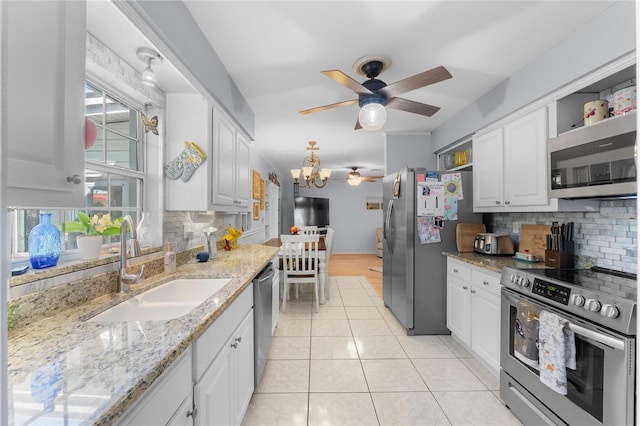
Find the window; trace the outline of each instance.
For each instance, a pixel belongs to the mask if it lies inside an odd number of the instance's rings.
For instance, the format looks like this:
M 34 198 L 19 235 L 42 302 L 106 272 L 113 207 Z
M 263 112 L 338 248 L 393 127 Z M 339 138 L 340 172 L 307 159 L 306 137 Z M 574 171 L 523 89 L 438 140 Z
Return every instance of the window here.
M 85 88 L 85 117 L 96 125 L 97 131 L 96 141 L 90 146 L 85 147 L 85 211 L 88 215 L 109 213 L 113 218 L 128 215 L 136 218 L 142 209 L 142 190 L 144 186 L 144 151 L 140 119 L 140 110 L 127 104 L 94 83 L 87 82 Z M 25 256 L 28 251 L 28 235 L 32 228 L 39 223 L 39 210 L 16 209 L 10 216 L 13 231 L 12 242 L 12 255 L 17 256 Z M 59 226 L 62 222 L 77 220 L 77 210 L 42 210 L 52 212 L 52 224 Z M 67 234 L 62 233 L 63 251 L 76 249 L 77 233 Z M 119 242 L 118 235 L 105 242 Z

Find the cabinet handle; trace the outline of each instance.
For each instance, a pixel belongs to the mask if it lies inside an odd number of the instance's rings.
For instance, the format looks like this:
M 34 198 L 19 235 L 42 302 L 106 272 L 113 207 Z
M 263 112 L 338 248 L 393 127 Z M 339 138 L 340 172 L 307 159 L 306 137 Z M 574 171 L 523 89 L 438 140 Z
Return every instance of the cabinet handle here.
M 238 343 L 236 342 L 235 342 L 231 344 L 231 347 L 235 349 L 236 348 L 238 347 Z
M 469 288 L 467 286 L 463 286 L 463 290 L 467 290 Z
M 186 413 L 186 417 L 191 417 L 195 418 L 195 417 L 197 413 L 197 407 L 194 407 L 194 409 Z
M 495 203 L 496 205 L 500 205 L 502 203 L 500 201 L 496 200 Z
M 505 204 L 508 205 L 510 204 L 510 201 L 505 201 Z
M 456 273 L 460 272 L 456 269 L 454 269 L 452 270 Z
M 67 182 L 73 183 L 76 184 L 81 184 L 82 182 L 82 180 L 80 176 L 76 174 L 72 176 L 69 176 L 66 178 Z
M 490 284 L 486 281 L 483 281 L 483 285 L 487 286 Z
M 474 294 L 477 292 L 475 290 L 471 290 L 471 293 Z
M 242 337 L 238 337 L 234 340 L 237 342 L 241 342 L 242 341 Z

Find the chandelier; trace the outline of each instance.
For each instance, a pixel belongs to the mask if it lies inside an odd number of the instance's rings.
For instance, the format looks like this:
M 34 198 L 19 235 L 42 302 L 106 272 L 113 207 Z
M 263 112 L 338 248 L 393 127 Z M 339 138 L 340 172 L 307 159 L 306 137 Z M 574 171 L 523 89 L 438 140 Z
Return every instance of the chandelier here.
M 302 165 L 302 169 L 291 169 L 291 174 L 294 180 L 294 189 L 296 193 L 300 185 L 300 178 L 302 172 L 303 188 L 311 188 L 312 185 L 318 188 L 323 188 L 326 184 L 330 176 L 332 170 L 329 168 L 320 168 L 321 163 L 319 158 L 315 155 L 314 151 L 320 150 L 315 146 L 317 141 L 309 141 L 306 150 L 311 151 L 311 154 L 303 159 Z

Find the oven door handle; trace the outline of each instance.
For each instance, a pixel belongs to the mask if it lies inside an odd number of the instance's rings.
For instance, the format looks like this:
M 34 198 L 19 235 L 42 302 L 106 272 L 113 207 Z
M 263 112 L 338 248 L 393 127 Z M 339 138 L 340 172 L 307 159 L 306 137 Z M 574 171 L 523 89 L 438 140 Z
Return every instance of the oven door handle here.
M 588 338 L 617 350 L 624 351 L 625 349 L 625 341 L 606 335 L 588 329 L 573 323 L 569 323 L 569 328 L 575 333 Z

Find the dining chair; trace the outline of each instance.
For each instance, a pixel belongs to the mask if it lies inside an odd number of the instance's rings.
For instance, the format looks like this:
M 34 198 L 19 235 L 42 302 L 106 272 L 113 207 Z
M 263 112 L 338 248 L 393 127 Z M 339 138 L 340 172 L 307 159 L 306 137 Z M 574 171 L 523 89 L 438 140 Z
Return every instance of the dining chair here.
M 314 235 L 318 234 L 318 227 L 316 226 L 299 226 L 299 233 L 302 235 Z
M 325 256 L 325 284 L 324 282 L 325 288 L 325 299 L 330 299 L 330 293 L 329 274 L 328 272 L 329 268 L 329 262 L 332 248 L 332 244 L 335 231 L 333 228 L 327 227 L 327 231 L 325 237 L 325 247 L 326 251 Z
M 281 235 L 280 239 L 282 244 L 281 253 L 283 264 L 283 269 L 284 291 L 282 301 L 282 312 L 286 314 L 286 305 L 291 283 L 297 284 L 312 283 L 315 301 L 316 312 L 319 312 L 318 281 L 318 251 L 319 235 Z

